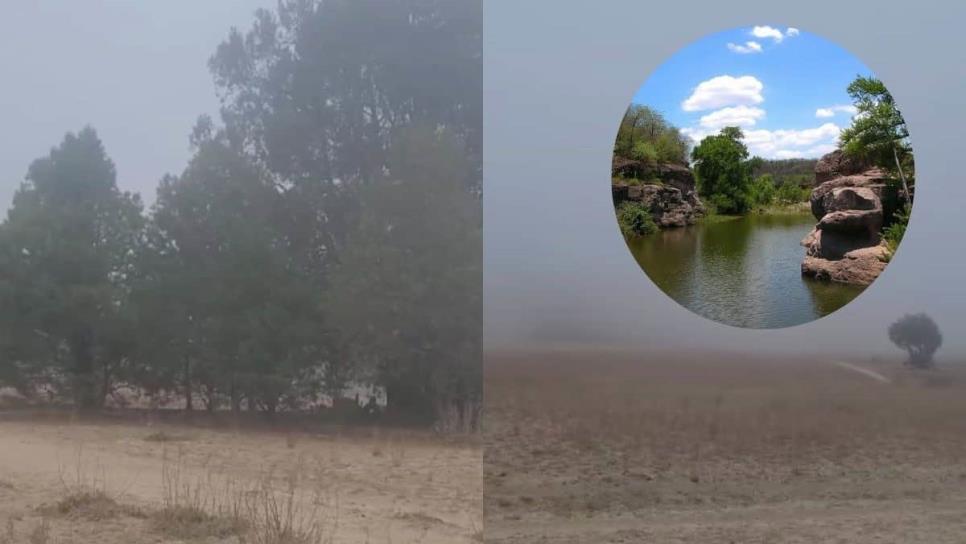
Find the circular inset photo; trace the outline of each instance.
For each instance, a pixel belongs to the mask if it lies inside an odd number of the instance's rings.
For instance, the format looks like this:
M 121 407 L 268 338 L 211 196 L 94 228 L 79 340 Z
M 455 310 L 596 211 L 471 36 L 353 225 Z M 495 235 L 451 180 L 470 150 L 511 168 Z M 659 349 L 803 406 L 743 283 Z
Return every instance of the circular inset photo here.
M 717 33 L 684 48 L 657 69 L 636 92 L 617 128 L 612 163 L 612 193 L 617 221 L 631 253 L 648 277 L 667 295 L 692 312 L 724 324 L 747 328 L 780 328 L 802 324 L 826 316 L 852 301 L 884 271 L 900 244 L 910 216 L 915 189 L 915 167 L 906 124 L 890 91 L 863 62 L 830 41 L 796 28 L 759 25 Z

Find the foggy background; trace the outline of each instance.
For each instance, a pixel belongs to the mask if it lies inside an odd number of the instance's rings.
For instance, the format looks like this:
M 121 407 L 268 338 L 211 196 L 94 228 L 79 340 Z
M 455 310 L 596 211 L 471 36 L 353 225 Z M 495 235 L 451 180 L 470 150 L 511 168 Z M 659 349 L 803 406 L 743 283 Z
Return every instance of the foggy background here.
M 139 192 L 146 203 L 153 202 L 158 181 L 167 172 L 180 173 L 189 158 L 188 134 L 202 112 L 217 117 L 218 103 L 207 62 L 231 27 L 248 28 L 258 7 L 274 7 L 275 0 L 177 0 L 128 2 L 103 0 L 81 1 L 55 1 L 6 3 L 0 36 L 0 63 L 4 85 L 0 91 L 0 117 L 7 132 L 0 150 L 0 206 L 4 214 L 31 161 L 46 154 L 69 131 L 77 131 L 87 124 L 94 126 L 116 164 L 120 189 Z
M 795 4 L 748 0 L 725 3 L 644 3 L 628 0 L 585 6 L 541 0 L 524 3 L 497 0 L 486 3 L 484 45 L 484 253 L 485 347 L 491 349 L 530 344 L 636 346 L 792 353 L 810 352 L 903 355 L 887 340 L 886 327 L 904 313 L 927 312 L 937 321 L 946 339 L 937 356 L 940 361 L 963 355 L 966 341 L 958 332 L 966 303 L 963 203 L 966 199 L 961 160 L 962 134 L 966 121 L 966 72 L 962 71 L 966 49 L 960 27 L 966 5 L 927 1 L 911 8 L 865 2 L 844 3 L 825 0 Z M 647 279 L 627 249 L 615 221 L 610 192 L 610 161 L 617 125 L 634 92 L 655 68 L 683 46 L 706 35 L 726 29 L 756 25 L 791 26 L 826 37 L 852 52 L 881 78 L 898 102 L 915 146 L 918 188 L 909 229 L 897 254 L 881 277 L 851 304 L 829 316 L 807 324 L 780 330 L 737 329 L 698 317 L 671 300 Z

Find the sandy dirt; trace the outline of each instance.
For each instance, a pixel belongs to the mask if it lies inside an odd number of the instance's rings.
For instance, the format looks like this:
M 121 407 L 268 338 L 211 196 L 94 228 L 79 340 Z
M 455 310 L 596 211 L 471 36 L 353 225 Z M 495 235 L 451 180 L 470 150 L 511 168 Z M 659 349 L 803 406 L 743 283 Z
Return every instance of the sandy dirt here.
M 949 544 L 966 542 L 966 374 L 959 368 L 921 374 L 905 370 L 897 362 L 832 358 L 827 361 L 750 359 L 723 355 L 560 351 L 491 354 L 486 361 L 486 440 L 484 460 L 486 542 L 507 543 L 804 543 L 895 544 L 915 542 Z
M 368 435 L 337 436 L 221 431 L 165 425 L 147 426 L 132 424 L 0 420 L 0 542 L 125 544 L 175 542 L 247 542 L 243 533 L 185 538 L 166 534 L 155 518 L 174 486 L 210 494 L 210 504 L 229 504 L 229 494 L 257 488 L 253 482 L 291 481 L 295 516 L 316 516 L 313 527 L 322 527 L 313 542 L 442 544 L 479 541 L 482 535 L 480 446 L 410 436 L 400 431 L 373 431 Z M 57 503 L 80 490 L 98 489 L 119 505 L 117 513 L 58 512 Z

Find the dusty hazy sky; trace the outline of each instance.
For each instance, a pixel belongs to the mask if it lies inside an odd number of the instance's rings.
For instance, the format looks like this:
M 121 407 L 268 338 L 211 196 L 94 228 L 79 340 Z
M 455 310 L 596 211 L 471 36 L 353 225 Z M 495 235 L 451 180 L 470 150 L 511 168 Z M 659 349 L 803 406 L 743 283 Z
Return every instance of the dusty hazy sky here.
M 164 172 L 180 173 L 188 158 L 188 134 L 199 113 L 217 114 L 218 103 L 206 62 L 232 26 L 248 28 L 258 7 L 274 7 L 274 0 L 153 0 L 147 1 L 61 0 L 6 2 L 0 30 L 0 118 L 5 132 L 0 150 L 0 210 L 6 210 L 31 161 L 46 154 L 69 131 L 75 131 L 89 123 L 97 129 L 117 167 L 120 187 L 138 192 L 152 203 L 156 184 Z
M 587 6 L 544 0 L 491 0 L 485 11 L 484 113 L 485 337 L 488 347 L 531 341 L 625 343 L 670 349 L 687 348 L 799 352 L 899 353 L 887 339 L 886 326 L 904 313 L 926 311 L 936 319 L 946 338 L 941 357 L 966 355 L 966 337 L 959 333 L 966 310 L 966 256 L 963 252 L 966 191 L 962 166 L 962 127 L 966 126 L 966 73 L 962 69 L 966 38 L 959 27 L 966 13 L 966 3 L 925 3 L 893 9 L 883 3 L 818 0 L 806 3 L 781 3 L 770 0 L 735 0 L 721 3 L 647 2 L 620 0 Z M 645 277 L 628 252 L 616 224 L 610 192 L 610 161 L 616 127 L 629 101 L 644 79 L 677 50 L 711 33 L 754 25 L 798 28 L 832 40 L 854 54 L 888 85 L 903 111 L 915 146 L 918 190 L 911 222 L 901 248 L 883 275 L 851 304 L 826 318 L 782 330 L 737 329 L 703 319 L 675 304 Z

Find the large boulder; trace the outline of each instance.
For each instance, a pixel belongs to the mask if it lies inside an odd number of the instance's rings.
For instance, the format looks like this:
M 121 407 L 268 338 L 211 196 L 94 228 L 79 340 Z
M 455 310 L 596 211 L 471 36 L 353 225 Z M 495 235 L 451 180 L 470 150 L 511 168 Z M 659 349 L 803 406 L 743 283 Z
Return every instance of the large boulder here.
M 891 202 L 895 199 L 890 193 L 893 189 L 887 182 L 889 178 L 886 172 L 879 169 L 871 169 L 859 174 L 841 177 L 823 182 L 814 188 L 810 197 L 810 204 L 812 213 L 818 220 L 833 209 L 835 196 L 834 191 L 844 188 L 865 188 L 872 192 L 880 200 L 880 207 L 883 202 Z
M 818 221 L 815 227 L 800 243 L 806 248 L 801 270 L 804 275 L 830 281 L 863 285 L 871 283 L 885 267 L 888 251 L 882 243 L 880 233 L 884 219 L 894 208 L 894 184 L 889 184 L 886 172 L 846 157 L 839 150 L 823 157 L 816 166 L 816 185 L 810 197 L 811 212 Z
M 846 155 L 839 148 L 819 158 L 815 168 L 815 179 L 816 185 L 835 178 L 861 173 L 867 170 L 872 166 L 868 162 Z
M 846 254 L 855 250 L 878 245 L 881 241 L 877 232 L 872 234 L 820 229 L 816 226 L 805 237 L 801 242 L 807 257 L 812 257 L 831 260 L 843 259 Z
M 870 284 L 880 275 L 887 265 L 888 251 L 882 244 L 870 247 L 862 248 L 848 252 L 840 259 L 831 260 L 818 257 L 806 256 L 801 266 L 802 274 L 811 277 L 822 280 L 865 286 Z

